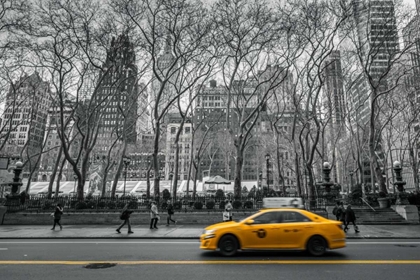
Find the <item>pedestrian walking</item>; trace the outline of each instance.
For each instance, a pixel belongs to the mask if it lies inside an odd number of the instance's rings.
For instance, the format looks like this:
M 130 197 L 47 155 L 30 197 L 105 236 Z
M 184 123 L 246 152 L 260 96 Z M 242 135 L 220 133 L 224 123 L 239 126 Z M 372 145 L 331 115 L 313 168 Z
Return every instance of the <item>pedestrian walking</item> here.
M 347 227 L 346 222 L 345 213 L 346 215 L 345 211 L 345 208 L 343 202 L 340 202 L 340 205 L 337 211 L 339 215 L 339 222 L 340 220 L 343 224 L 345 229 Z
M 353 225 L 354 229 L 356 233 L 359 233 L 359 231 L 358 227 L 356 223 L 356 217 L 354 212 L 350 205 L 348 205 L 346 210 L 345 211 L 345 218 L 346 222 L 344 230 L 345 232 L 349 229 L 348 226 L 351 222 Z
M 172 221 L 175 225 L 177 222 L 171 218 L 174 213 L 174 208 L 170 200 L 168 200 L 167 203 L 167 215 L 168 213 L 167 220 L 167 225 L 165 226 L 169 226 L 170 225 L 170 221 Z
M 333 210 L 333 215 L 335 215 L 337 221 L 340 221 L 341 219 L 342 214 L 343 212 L 343 208 L 341 207 L 341 203 L 339 202 L 337 202 L 336 205 Z
M 61 217 L 63 213 L 63 209 L 61 205 L 61 204 L 58 203 L 56 206 L 55 210 L 52 214 L 52 215 L 54 218 L 54 223 L 52 228 L 51 229 L 51 230 L 55 230 L 55 226 L 58 225 L 60 226 L 60 230 L 62 230 L 62 226 L 60 222 Z
M 233 216 L 232 212 L 233 208 L 231 201 L 225 200 L 225 208 L 223 216 L 224 217 L 224 221 L 232 221 L 232 216 Z
M 120 219 L 124 221 L 120 224 L 120 226 L 115 230 L 119 233 L 121 233 L 120 229 L 126 224 L 127 224 L 128 228 L 128 234 L 131 234 L 135 232 L 131 231 L 131 226 L 130 217 L 133 212 L 134 211 L 129 210 L 128 207 L 128 203 L 127 203 L 122 210 L 121 214 L 120 215 Z
M 150 229 L 158 229 L 157 226 L 157 224 L 159 217 L 158 209 L 155 201 L 152 201 L 151 205 L 150 214 L 151 218 L 150 225 Z

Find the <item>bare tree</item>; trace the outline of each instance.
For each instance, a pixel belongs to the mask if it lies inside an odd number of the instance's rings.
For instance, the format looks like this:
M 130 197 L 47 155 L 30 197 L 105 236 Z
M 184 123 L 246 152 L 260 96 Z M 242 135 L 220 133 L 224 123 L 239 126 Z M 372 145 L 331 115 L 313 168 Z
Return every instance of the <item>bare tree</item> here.
M 293 55 L 296 50 L 290 47 L 288 34 L 282 18 L 271 9 L 268 3 L 259 1 L 237 0 L 233 1 L 221 0 L 213 4 L 214 20 L 217 24 L 215 33 L 222 46 L 222 55 L 219 62 L 224 85 L 227 93 L 226 116 L 226 128 L 232 138 L 236 151 L 234 197 L 241 197 L 242 168 L 244 163 L 244 152 L 247 146 L 253 143 L 253 131 L 259 120 L 260 113 L 273 93 L 274 89 L 282 82 L 282 74 L 289 65 L 288 61 Z M 287 46 L 277 47 L 281 40 L 285 41 Z M 283 67 L 277 67 L 282 63 Z
M 397 65 L 403 64 L 403 56 L 411 48 L 411 44 L 401 47 L 398 40 L 399 29 L 403 25 L 399 20 L 405 21 L 407 18 L 407 12 L 400 8 L 401 3 L 392 1 L 382 1 L 372 2 L 358 1 L 353 3 L 354 13 L 354 20 L 350 21 L 348 27 L 353 31 L 347 33 L 348 42 L 352 45 L 354 55 L 357 59 L 358 63 L 356 66 L 359 72 L 368 85 L 367 101 L 365 106 L 369 108 L 369 117 L 368 121 L 362 120 L 369 131 L 368 144 L 368 153 L 370 161 L 370 166 L 371 184 L 373 188 L 377 181 L 382 192 L 387 193 L 385 180 L 382 174 L 381 162 L 383 159 L 381 147 L 382 143 L 381 131 L 382 121 L 380 111 L 381 99 L 393 93 L 401 86 L 403 79 L 408 72 L 407 69 L 401 68 Z M 391 74 L 396 67 L 404 71 L 397 73 Z
M 116 11 L 121 14 L 123 19 L 131 23 L 134 30 L 138 32 L 143 52 L 147 54 L 151 65 L 152 95 L 153 103 L 152 111 L 153 127 L 155 136 L 153 152 L 154 182 L 154 194 L 157 199 L 160 193 L 159 182 L 159 168 L 158 155 L 162 124 L 168 111 L 185 92 L 185 90 L 174 90 L 174 85 L 181 79 L 183 74 L 193 70 L 198 65 L 207 63 L 200 60 L 207 49 L 208 42 L 207 38 L 210 30 L 210 26 L 206 12 L 201 3 L 194 1 L 179 0 L 175 1 L 161 0 L 151 0 L 140 2 L 135 2 L 127 0 L 116 0 L 112 2 Z M 191 79 L 187 87 L 195 86 Z

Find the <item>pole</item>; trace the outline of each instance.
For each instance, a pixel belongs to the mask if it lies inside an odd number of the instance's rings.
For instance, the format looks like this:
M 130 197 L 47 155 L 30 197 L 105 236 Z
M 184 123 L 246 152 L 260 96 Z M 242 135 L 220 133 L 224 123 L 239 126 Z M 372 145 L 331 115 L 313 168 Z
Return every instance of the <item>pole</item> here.
M 125 167 L 124 180 L 124 184 L 123 197 L 125 197 L 126 183 L 127 169 L 127 165 L 125 162 Z
M 266 162 L 267 172 L 267 176 L 266 174 L 267 178 L 267 186 L 268 190 L 267 190 L 268 192 L 270 188 L 269 185 L 269 159 L 267 156 Z

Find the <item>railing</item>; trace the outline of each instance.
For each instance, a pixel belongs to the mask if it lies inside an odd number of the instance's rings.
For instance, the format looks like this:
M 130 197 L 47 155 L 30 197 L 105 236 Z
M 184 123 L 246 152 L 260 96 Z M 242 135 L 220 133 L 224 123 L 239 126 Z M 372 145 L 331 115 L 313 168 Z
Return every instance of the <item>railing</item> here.
M 81 209 L 102 211 L 118 211 L 128 204 L 130 209 L 149 211 L 151 199 L 133 197 L 128 196 L 124 197 L 117 197 L 112 199 L 108 197 L 104 198 L 98 197 L 85 198 L 83 201 L 78 201 L 76 197 L 61 197 L 49 199 L 45 197 L 31 197 L 23 201 L 18 199 L 12 200 L 6 200 L 4 204 L 7 208 L 9 212 L 26 211 L 46 211 L 53 210 L 57 204 L 61 204 L 66 210 L 77 210 Z M 225 198 L 217 198 L 202 196 L 197 196 L 194 200 L 190 197 L 179 197 L 174 204 L 175 209 L 185 211 L 201 206 L 203 210 L 223 210 Z M 239 209 L 257 210 L 262 208 L 262 198 L 245 198 L 240 200 L 236 200 L 232 199 L 234 208 Z M 167 200 L 160 197 L 160 202 L 158 207 L 161 209 L 166 209 L 166 202 Z M 208 204 L 209 208 L 206 206 L 209 201 L 213 202 Z
M 60 196 L 57 198 L 48 199 L 47 197 L 33 196 L 24 200 L 19 199 L 13 200 L 6 200 L 6 205 L 9 212 L 24 211 L 46 211 L 53 210 L 59 202 L 67 211 L 72 210 L 86 209 L 92 211 L 117 211 L 121 209 L 128 203 L 130 209 L 143 211 L 148 211 L 152 199 L 157 200 L 152 198 L 130 196 L 110 198 L 111 197 L 85 197 L 83 201 L 78 201 L 76 197 L 72 197 Z M 241 210 L 258 210 L 262 208 L 262 197 L 250 197 L 244 196 L 239 199 L 234 199 L 230 196 L 224 197 L 216 197 L 213 195 L 196 195 L 195 200 L 190 196 L 178 196 L 174 204 L 174 208 L 179 211 L 201 210 L 206 211 L 218 211 L 224 209 L 225 199 L 231 200 L 234 209 Z M 335 197 L 329 196 L 324 197 L 320 196 L 314 197 L 302 196 L 306 209 L 313 211 L 321 211 L 325 210 L 326 206 L 335 204 Z M 168 198 L 160 196 L 158 208 L 162 209 L 166 209 L 166 202 Z
M 359 198 L 361 199 L 361 201 L 365 203 L 368 207 L 374 211 L 376 211 L 363 197 Z

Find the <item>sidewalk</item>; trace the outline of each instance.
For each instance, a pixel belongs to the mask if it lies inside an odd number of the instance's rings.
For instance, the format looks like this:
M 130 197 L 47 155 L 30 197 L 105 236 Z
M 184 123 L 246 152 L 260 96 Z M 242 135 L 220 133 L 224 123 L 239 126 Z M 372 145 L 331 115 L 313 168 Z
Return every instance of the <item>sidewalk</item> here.
M 150 230 L 147 225 L 133 225 L 132 230 L 135 234 L 127 234 L 127 227 L 122 228 L 120 235 L 115 230 L 118 225 L 94 225 L 90 226 L 84 225 L 63 225 L 63 230 L 56 229 L 55 231 L 50 230 L 51 226 L 27 225 L 29 226 L 10 226 L 4 225 L 0 226 L 0 239 L 122 239 L 126 238 L 131 239 L 198 239 L 206 225 L 172 225 L 168 227 L 164 225 L 160 225 L 158 230 Z M 351 226 L 347 234 L 347 239 L 420 239 L 420 225 L 359 225 L 360 233 L 356 234 Z

